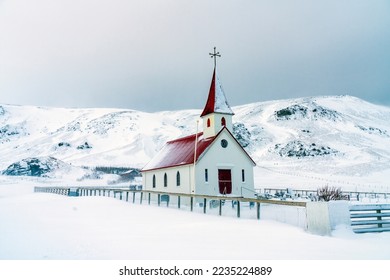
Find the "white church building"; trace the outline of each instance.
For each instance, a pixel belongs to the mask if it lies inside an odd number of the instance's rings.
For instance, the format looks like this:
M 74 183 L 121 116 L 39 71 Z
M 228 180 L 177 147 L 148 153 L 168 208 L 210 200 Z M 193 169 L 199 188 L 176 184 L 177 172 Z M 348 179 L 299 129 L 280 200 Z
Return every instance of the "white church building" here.
M 158 154 L 141 170 L 143 178 L 143 189 L 147 190 L 163 192 L 193 194 L 221 196 L 246 197 L 254 197 L 254 186 L 253 169 L 256 164 L 232 134 L 232 118 L 234 114 L 226 99 L 216 68 L 216 63 L 214 63 L 214 70 L 208 97 L 205 107 L 200 116 L 203 122 L 203 131 L 198 133 L 167 142 Z M 220 55 L 214 51 L 213 57 Z

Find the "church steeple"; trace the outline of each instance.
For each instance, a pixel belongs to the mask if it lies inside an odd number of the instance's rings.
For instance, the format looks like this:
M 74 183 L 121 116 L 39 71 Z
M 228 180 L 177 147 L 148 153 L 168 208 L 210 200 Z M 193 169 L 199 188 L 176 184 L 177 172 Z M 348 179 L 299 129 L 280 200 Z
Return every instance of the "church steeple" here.
M 229 128 L 227 129 L 232 130 L 232 116 L 234 114 L 228 103 L 225 95 L 217 72 L 216 61 L 216 56 L 220 57 L 219 52 L 216 52 L 216 48 L 214 48 L 214 53 L 210 53 L 211 57 L 214 58 L 214 69 L 211 84 L 207 101 L 204 110 L 200 116 L 203 120 L 203 134 L 205 138 L 214 136 L 224 127 Z
M 221 84 L 216 68 L 214 68 L 211 84 L 207 101 L 204 109 L 201 115 L 201 117 L 213 113 L 220 113 L 224 114 L 235 115 L 234 114 L 228 103 Z

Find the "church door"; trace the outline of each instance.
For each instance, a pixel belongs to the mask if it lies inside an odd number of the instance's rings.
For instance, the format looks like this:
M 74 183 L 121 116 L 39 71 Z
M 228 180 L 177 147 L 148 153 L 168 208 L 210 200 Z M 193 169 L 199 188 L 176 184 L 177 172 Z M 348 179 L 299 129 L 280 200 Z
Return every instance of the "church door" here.
M 218 169 L 218 173 L 219 189 L 220 194 L 231 194 L 232 190 L 231 169 Z

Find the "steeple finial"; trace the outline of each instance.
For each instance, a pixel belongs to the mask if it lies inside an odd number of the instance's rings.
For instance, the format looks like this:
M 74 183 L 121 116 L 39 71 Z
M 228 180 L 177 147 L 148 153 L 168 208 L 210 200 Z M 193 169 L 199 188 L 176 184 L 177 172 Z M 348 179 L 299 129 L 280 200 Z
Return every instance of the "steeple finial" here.
M 214 58 L 214 67 L 216 67 L 216 61 L 217 57 L 221 57 L 220 53 L 218 52 L 216 52 L 216 47 L 214 47 L 214 51 L 213 53 L 209 53 L 209 56 L 210 54 L 211 58 Z
M 216 65 L 216 61 L 217 57 L 221 57 L 220 53 L 216 51 L 216 47 L 214 47 L 214 52 L 209 54 L 214 60 L 214 65 L 213 76 L 211 82 L 208 98 L 204 109 L 201 115 L 201 117 L 209 114 L 216 113 L 230 115 L 234 115 L 234 114 L 228 103 L 225 95 L 219 78 L 217 72 Z

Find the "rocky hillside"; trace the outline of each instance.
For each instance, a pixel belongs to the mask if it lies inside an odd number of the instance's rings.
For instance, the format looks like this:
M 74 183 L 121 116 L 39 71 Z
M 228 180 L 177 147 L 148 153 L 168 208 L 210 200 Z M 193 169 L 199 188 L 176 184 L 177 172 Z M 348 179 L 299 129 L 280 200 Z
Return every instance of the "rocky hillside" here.
M 308 172 L 357 176 L 390 170 L 390 108 L 374 105 L 352 96 L 330 96 L 263 102 L 234 107 L 234 135 L 257 163 L 260 168 L 276 168 L 286 171 L 297 170 L 301 172 Z M 25 106 L 0 105 L 0 170 L 5 171 L 10 165 L 28 158 L 39 157 L 52 157 L 74 166 L 88 166 L 141 167 L 153 157 L 166 141 L 182 136 L 195 133 L 200 110 L 189 110 L 149 113 L 131 110 L 109 109 L 79 109 L 49 108 Z

